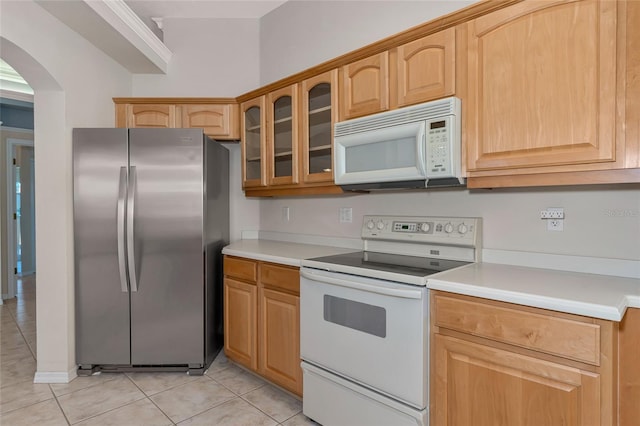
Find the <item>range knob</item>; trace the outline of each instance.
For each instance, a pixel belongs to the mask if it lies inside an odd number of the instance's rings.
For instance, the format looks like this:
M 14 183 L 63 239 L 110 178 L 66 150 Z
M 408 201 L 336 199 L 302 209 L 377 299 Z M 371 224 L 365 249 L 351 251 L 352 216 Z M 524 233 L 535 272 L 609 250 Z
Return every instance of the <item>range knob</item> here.
M 451 223 L 447 223 L 444 227 L 444 231 L 447 233 L 451 233 L 452 232 L 454 228 L 452 224 Z
M 379 221 L 377 224 L 377 229 L 379 230 L 383 230 L 385 227 L 385 225 L 383 221 Z
M 429 231 L 430 229 L 430 224 L 428 223 L 422 223 L 420 226 L 420 231 L 425 233 Z
M 458 227 L 458 232 L 461 234 L 465 234 L 468 230 L 468 226 L 463 223 L 461 223 Z
M 374 221 L 373 220 L 369 220 L 366 224 L 367 229 L 372 230 L 374 229 L 375 225 Z

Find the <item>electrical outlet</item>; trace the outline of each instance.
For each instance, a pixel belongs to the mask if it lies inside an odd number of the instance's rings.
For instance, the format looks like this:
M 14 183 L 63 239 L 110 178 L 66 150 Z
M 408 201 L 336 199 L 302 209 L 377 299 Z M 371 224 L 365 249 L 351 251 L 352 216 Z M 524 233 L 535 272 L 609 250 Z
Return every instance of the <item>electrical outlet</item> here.
M 352 223 L 352 208 L 348 207 L 343 207 L 339 209 L 339 222 L 342 223 Z
M 290 220 L 290 208 L 287 206 L 286 206 L 282 208 L 282 220 L 285 222 L 289 222 Z
M 564 220 L 562 219 L 549 219 L 547 222 L 547 230 L 550 231 L 563 231 L 563 224 Z
M 563 208 L 548 208 L 540 212 L 540 218 L 547 220 L 547 231 L 563 231 L 564 213 Z
M 540 218 L 543 219 L 564 219 L 564 213 L 563 208 L 547 208 L 546 210 L 542 210 L 540 213 Z

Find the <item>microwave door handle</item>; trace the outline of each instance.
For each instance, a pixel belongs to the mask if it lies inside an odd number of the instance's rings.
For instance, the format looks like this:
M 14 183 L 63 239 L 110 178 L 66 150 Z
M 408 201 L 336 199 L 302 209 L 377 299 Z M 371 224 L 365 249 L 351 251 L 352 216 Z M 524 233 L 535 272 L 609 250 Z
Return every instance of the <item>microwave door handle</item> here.
M 427 160 L 426 155 L 427 157 L 426 150 L 427 150 L 426 131 L 425 132 L 426 123 L 422 123 L 418 131 L 418 135 L 417 139 L 418 143 L 417 155 L 418 161 L 417 167 L 420 174 L 426 178 L 427 176 L 426 168 Z
M 301 269 L 301 276 L 309 280 L 353 289 L 375 293 L 387 296 L 409 299 L 422 299 L 422 294 L 420 290 L 402 289 L 397 289 L 363 283 L 352 280 L 323 276 L 315 274 L 304 269 Z

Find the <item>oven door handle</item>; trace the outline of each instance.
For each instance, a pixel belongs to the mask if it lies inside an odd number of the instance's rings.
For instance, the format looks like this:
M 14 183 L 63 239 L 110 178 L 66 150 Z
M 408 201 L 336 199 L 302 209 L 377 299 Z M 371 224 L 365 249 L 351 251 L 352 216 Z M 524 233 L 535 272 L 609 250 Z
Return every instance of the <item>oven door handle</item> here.
M 406 289 L 399 289 L 373 285 L 359 282 L 315 274 L 304 269 L 301 269 L 301 276 L 306 279 L 319 282 L 358 290 L 375 293 L 383 295 L 409 299 L 422 299 L 422 290 Z

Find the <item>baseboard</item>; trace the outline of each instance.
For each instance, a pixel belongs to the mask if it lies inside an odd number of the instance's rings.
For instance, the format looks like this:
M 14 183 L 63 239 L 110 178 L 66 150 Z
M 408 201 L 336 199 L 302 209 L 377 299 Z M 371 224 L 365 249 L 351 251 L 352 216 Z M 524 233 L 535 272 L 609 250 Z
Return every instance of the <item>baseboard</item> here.
M 36 372 L 34 378 L 33 383 L 68 383 L 77 377 L 77 368 L 73 368 L 73 369 L 67 372 Z

